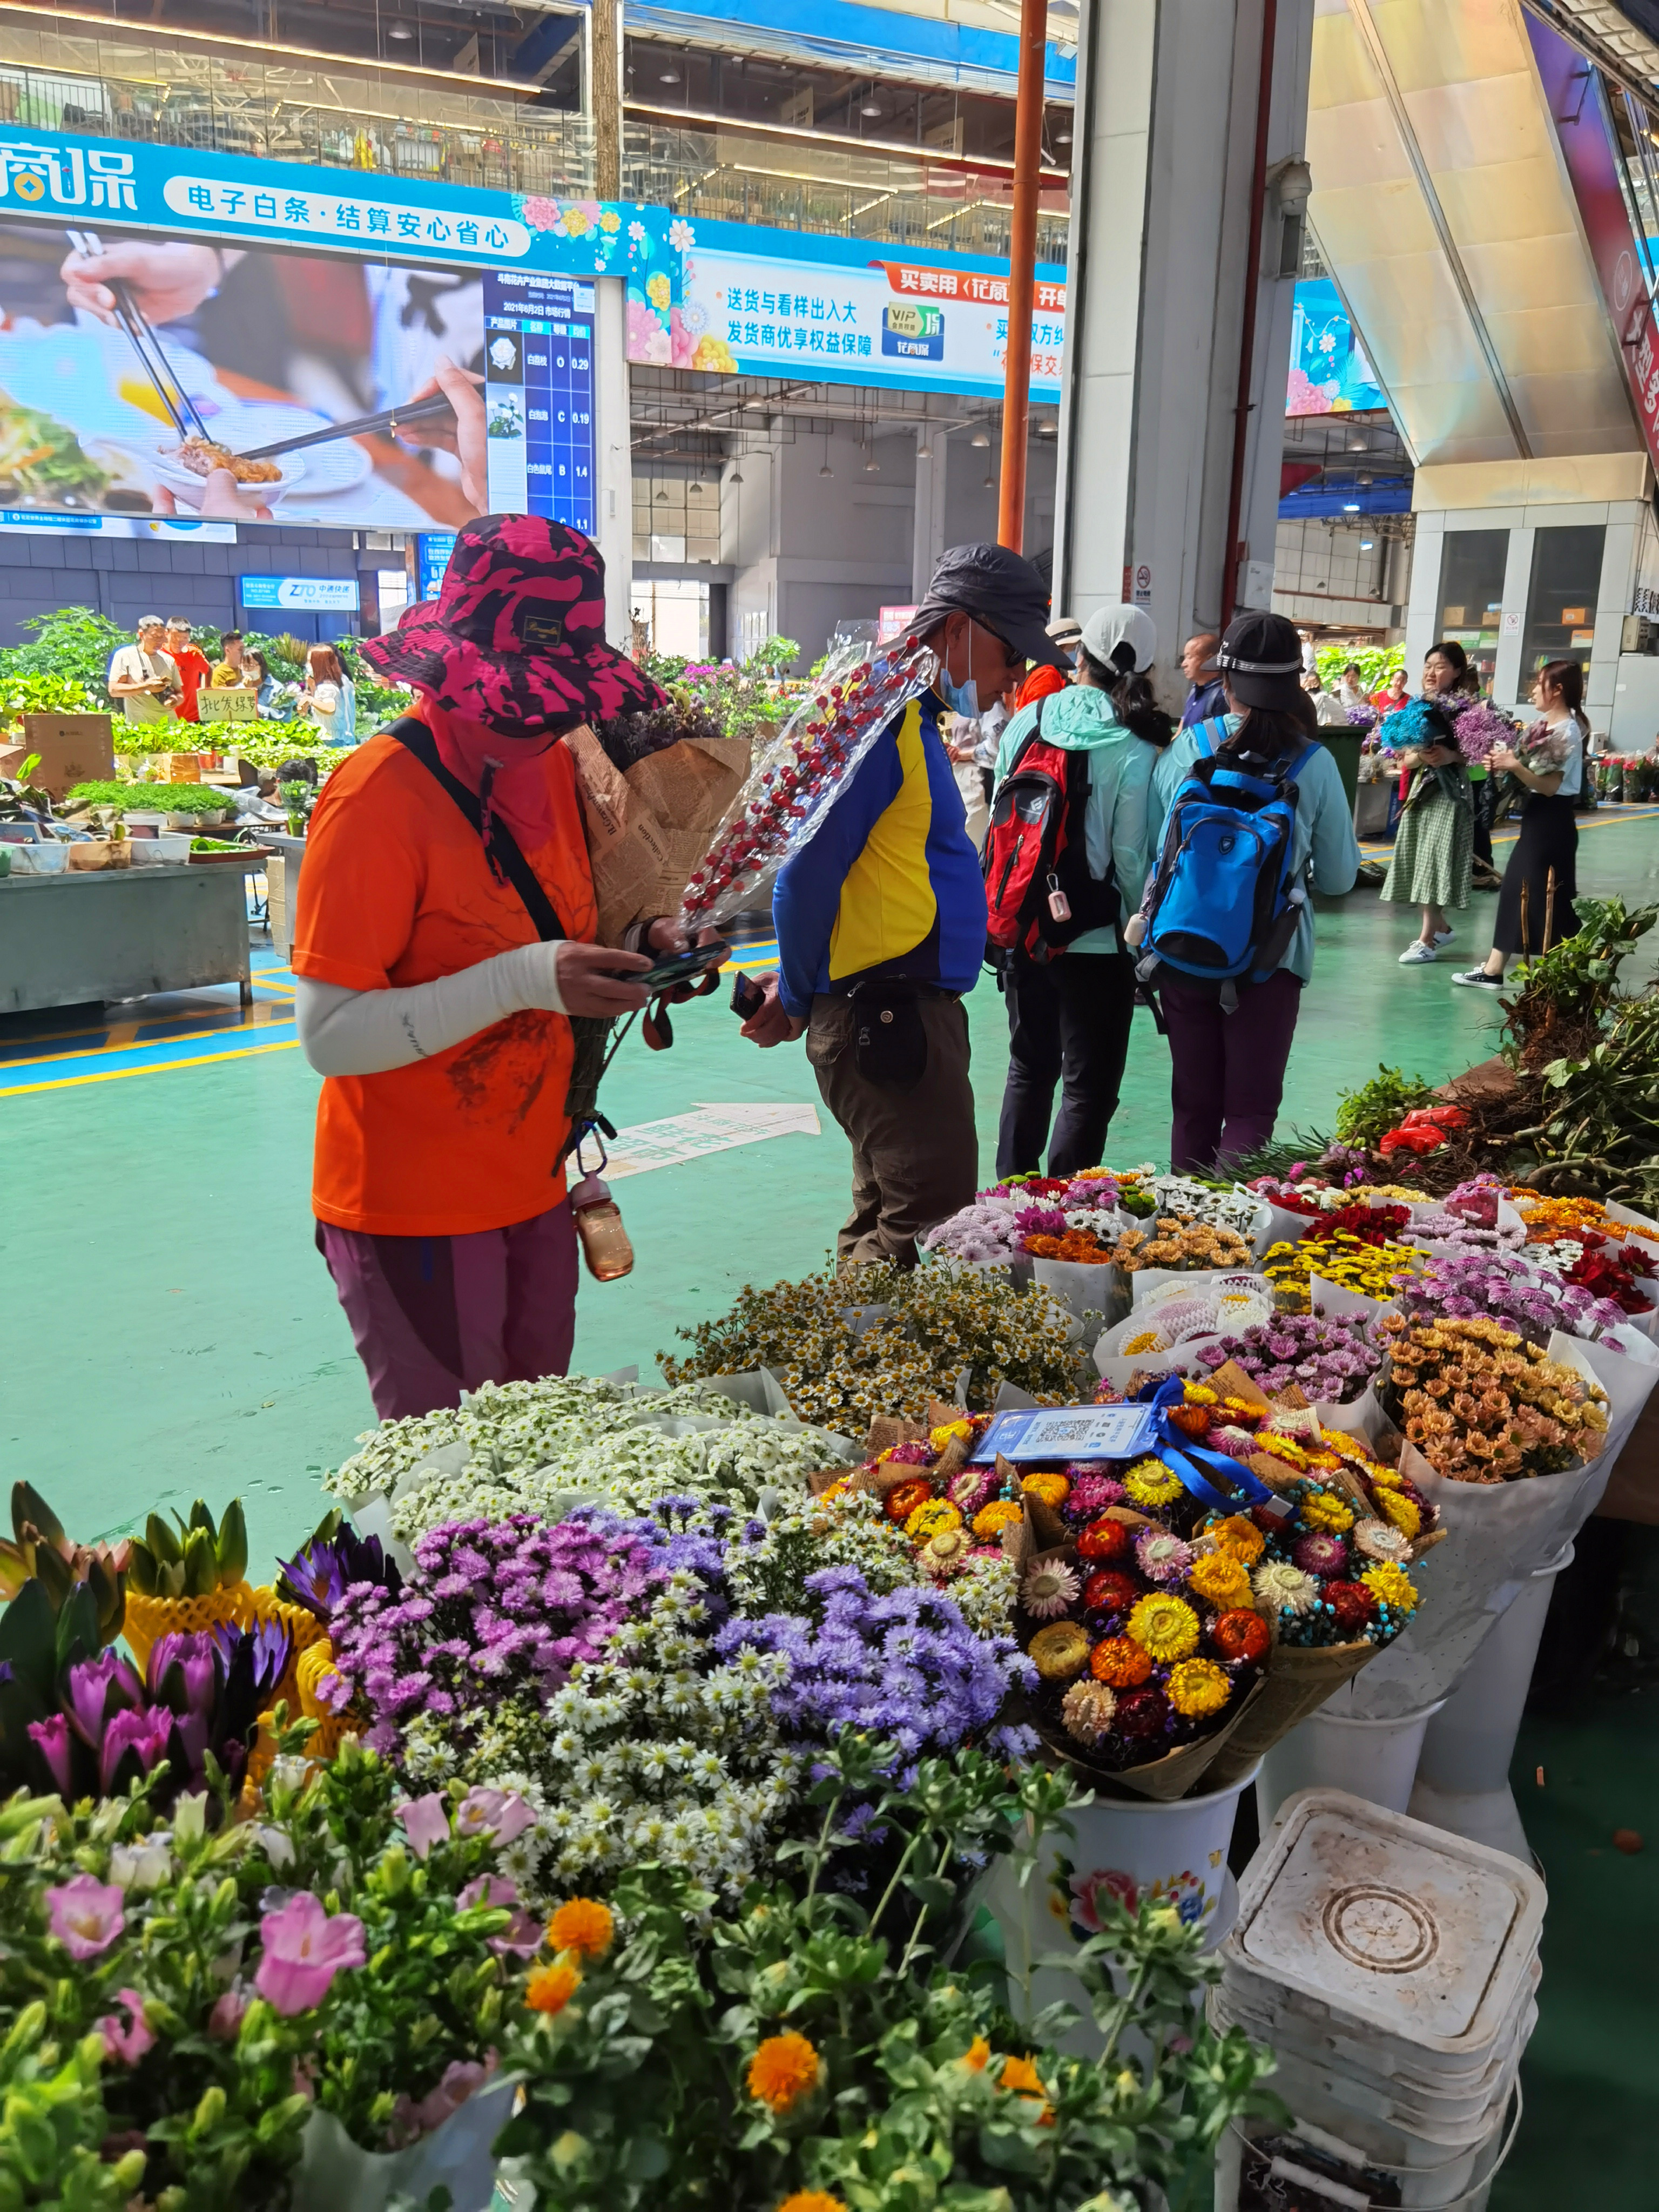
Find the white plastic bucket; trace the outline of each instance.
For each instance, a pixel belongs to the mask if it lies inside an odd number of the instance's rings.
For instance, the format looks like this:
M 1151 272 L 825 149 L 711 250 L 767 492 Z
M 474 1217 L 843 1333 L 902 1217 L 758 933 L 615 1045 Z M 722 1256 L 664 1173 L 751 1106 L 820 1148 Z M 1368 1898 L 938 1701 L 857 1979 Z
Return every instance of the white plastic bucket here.
M 1445 1700 L 1401 1716 L 1372 1718 L 1342 1712 L 1338 1696 L 1298 1724 L 1263 1755 L 1256 1786 L 1259 1823 L 1264 1838 L 1285 1799 L 1308 1788 L 1337 1789 L 1398 1814 L 1407 1811 L 1426 1727 Z
M 1453 1692 L 1425 1730 L 1418 1777 L 1438 1794 L 1469 1794 L 1508 1791 L 1510 1767 L 1556 1577 L 1571 1563 L 1574 1546 L 1569 1541 L 1554 1559 L 1534 1571 L 1482 1642 Z
M 1018 2018 L 1030 2019 L 1046 2005 L 1062 2000 L 1087 2013 L 1079 1984 L 1072 1973 L 1036 1963 L 1087 1942 L 1100 1929 L 1099 1905 L 1110 1898 L 1133 1910 L 1139 1902 L 1171 1905 L 1187 1922 L 1204 1923 L 1213 1942 L 1223 1936 L 1235 1897 L 1225 1861 L 1240 1796 L 1255 1776 L 1254 1768 L 1224 1789 L 1172 1802 L 1100 1798 L 1069 1815 L 1073 1832 L 1048 1835 L 1024 1888 L 1007 1857 L 994 1861 L 981 1895 L 1002 1929 L 1010 1987 L 1009 2005 Z M 1079 2056 L 1097 2056 L 1100 2041 L 1089 2022 L 1061 2042 L 1060 2047 Z

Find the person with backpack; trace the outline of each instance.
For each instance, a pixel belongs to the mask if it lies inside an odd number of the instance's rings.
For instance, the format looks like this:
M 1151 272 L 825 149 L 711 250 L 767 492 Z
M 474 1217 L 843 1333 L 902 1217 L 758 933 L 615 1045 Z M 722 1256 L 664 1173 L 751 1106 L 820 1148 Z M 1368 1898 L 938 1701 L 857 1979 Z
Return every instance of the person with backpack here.
M 1101 1163 L 1127 1058 L 1136 989 L 1133 963 L 1122 949 L 1118 921 L 1146 877 L 1147 802 L 1156 750 L 1120 714 L 1113 692 L 1133 684 L 1137 714 L 1156 648 L 1156 629 L 1145 610 L 1123 605 L 1096 611 L 1082 628 L 1075 684 L 1018 712 L 1002 735 L 985 858 L 989 939 L 997 954 L 1010 1024 L 1010 1060 L 998 1134 L 997 1176 L 1037 1173 L 1047 1146 L 1050 1176 L 1068 1176 Z M 1062 1089 L 1060 1114 L 1049 1133 L 1056 1083 Z
M 410 714 L 350 752 L 329 778 L 310 820 L 292 949 L 300 1044 L 323 1082 L 318 1109 L 313 1197 L 318 1237 L 383 1419 L 457 1405 L 462 1390 L 566 1371 L 574 1340 L 578 1238 L 565 1176 L 574 1016 L 614 1018 L 647 1003 L 634 976 L 653 965 L 641 951 L 597 945 L 595 900 L 572 754 L 556 739 L 577 725 L 666 702 L 659 688 L 605 641 L 604 562 L 585 536 L 538 517 L 508 514 L 468 521 L 459 531 L 438 600 L 410 609 L 395 631 L 362 642 L 364 660 L 418 695 Z M 661 920 L 628 933 L 658 952 L 684 946 L 678 924 Z
M 907 635 L 930 646 L 938 660 L 934 687 L 893 717 L 837 794 L 813 835 L 781 867 L 773 897 L 780 971 L 756 978 L 763 996 L 741 1033 L 765 1049 L 804 1035 L 823 1101 L 853 1146 L 854 1210 L 837 1236 L 839 1261 L 915 1266 L 918 1236 L 970 1202 L 981 1178 L 964 996 L 978 982 L 986 945 L 986 889 L 939 726 L 947 708 L 970 720 L 1018 680 L 1028 659 L 1061 665 L 1064 657 L 1045 632 L 1048 595 L 1035 568 L 1006 548 L 979 543 L 944 554 Z
M 1336 897 L 1352 889 L 1362 860 L 1336 760 L 1319 742 L 1302 681 L 1301 642 L 1292 624 L 1278 615 L 1246 614 L 1229 625 L 1218 655 L 1229 713 L 1182 732 L 1157 766 L 1149 806 L 1149 842 L 1158 856 L 1141 908 L 1125 929 L 1143 986 L 1156 989 L 1173 1060 L 1171 1164 L 1176 1172 L 1208 1173 L 1231 1165 L 1262 1146 L 1273 1134 L 1304 987 L 1313 973 L 1314 924 L 1310 890 Z

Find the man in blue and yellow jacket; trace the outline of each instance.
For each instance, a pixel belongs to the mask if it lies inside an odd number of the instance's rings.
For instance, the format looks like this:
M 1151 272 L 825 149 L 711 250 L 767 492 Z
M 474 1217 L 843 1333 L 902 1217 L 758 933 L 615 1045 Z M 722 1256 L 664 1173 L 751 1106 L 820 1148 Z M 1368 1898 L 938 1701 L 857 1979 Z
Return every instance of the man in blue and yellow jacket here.
M 853 1146 L 854 1208 L 837 1240 L 842 1261 L 915 1263 L 918 1236 L 972 1200 L 979 1176 L 967 1021 L 961 1000 L 979 978 L 988 923 L 981 872 L 939 722 L 946 708 L 970 718 L 1019 680 L 1030 659 L 1067 666 L 1045 631 L 1048 597 L 1036 569 L 1006 548 L 975 544 L 945 553 L 910 629 L 938 654 L 937 687 L 896 715 L 864 758 L 810 842 L 783 866 L 774 895 L 781 971 L 764 979 L 765 1002 L 742 1032 L 764 1047 L 802 1036 L 825 1103 Z

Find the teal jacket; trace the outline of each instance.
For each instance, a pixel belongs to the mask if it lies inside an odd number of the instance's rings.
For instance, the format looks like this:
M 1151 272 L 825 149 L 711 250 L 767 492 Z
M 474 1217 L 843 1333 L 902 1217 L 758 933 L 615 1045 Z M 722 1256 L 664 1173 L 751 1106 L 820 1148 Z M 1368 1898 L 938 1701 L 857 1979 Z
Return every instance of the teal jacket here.
M 1088 752 L 1091 781 L 1085 834 L 1085 857 L 1091 877 L 1103 882 L 1110 867 L 1118 887 L 1121 915 L 1125 920 L 1138 906 L 1148 863 L 1148 801 L 1156 750 L 1116 720 L 1108 694 L 1091 686 L 1070 685 L 1014 714 L 1001 735 L 994 776 L 999 787 L 1011 771 L 1015 755 L 1041 719 L 1042 738 L 1060 749 Z M 1084 933 L 1069 945 L 1067 952 L 1117 952 L 1120 949 L 1116 929 L 1108 927 Z
M 1352 889 L 1362 860 L 1348 801 L 1334 756 L 1321 744 L 1297 779 L 1298 795 L 1292 861 L 1294 873 L 1305 878 L 1311 863 L 1311 887 L 1322 896 L 1340 896 Z M 1200 753 L 1200 728 L 1212 750 L 1237 724 L 1237 717 L 1229 716 L 1181 731 L 1157 763 L 1149 804 L 1149 848 L 1156 863 L 1164 825 L 1175 793 Z M 1305 904 L 1290 946 L 1279 966 L 1292 970 L 1304 983 L 1311 980 L 1314 954 L 1314 919 L 1311 902 Z

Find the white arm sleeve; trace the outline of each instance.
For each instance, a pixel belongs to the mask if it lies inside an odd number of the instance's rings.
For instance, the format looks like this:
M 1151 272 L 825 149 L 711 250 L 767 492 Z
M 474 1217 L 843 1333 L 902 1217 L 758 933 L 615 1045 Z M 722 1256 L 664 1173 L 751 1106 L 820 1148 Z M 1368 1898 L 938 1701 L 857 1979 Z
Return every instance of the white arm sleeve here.
M 301 1044 L 311 1066 L 323 1076 L 362 1076 L 405 1066 L 448 1048 L 519 1011 L 532 1008 L 563 1012 L 556 973 L 560 941 L 518 947 L 450 975 L 422 985 L 360 992 L 302 976 L 296 980 L 296 1018 Z

